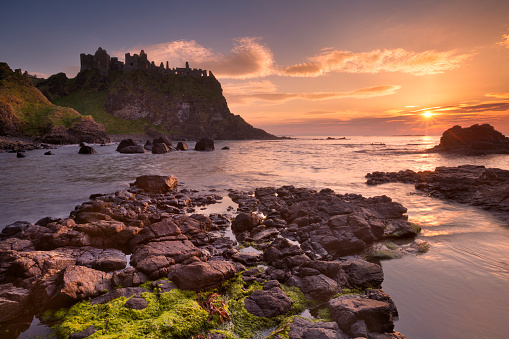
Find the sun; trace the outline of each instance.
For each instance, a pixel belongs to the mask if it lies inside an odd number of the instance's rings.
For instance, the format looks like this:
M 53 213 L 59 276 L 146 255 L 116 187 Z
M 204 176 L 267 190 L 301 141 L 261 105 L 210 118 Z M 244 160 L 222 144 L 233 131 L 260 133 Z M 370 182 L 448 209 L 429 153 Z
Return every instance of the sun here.
M 423 116 L 423 117 L 428 119 L 434 116 L 435 115 L 437 114 L 427 111 L 420 114 Z

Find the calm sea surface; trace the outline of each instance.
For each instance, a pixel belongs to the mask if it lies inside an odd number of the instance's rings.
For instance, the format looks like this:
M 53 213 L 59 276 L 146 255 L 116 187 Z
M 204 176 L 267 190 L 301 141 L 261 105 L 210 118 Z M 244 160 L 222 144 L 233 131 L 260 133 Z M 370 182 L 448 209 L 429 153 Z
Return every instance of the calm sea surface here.
M 482 157 L 447 156 L 436 154 L 422 154 L 418 152 L 439 143 L 439 137 L 400 136 L 396 137 L 363 137 L 340 140 L 307 137 L 294 140 L 266 141 L 217 141 L 215 152 L 174 152 L 162 155 L 144 154 L 120 154 L 115 151 L 116 145 L 96 146 L 97 155 L 78 155 L 78 145 L 66 146 L 53 150 L 54 156 L 43 156 L 44 150 L 29 151 L 26 158 L 18 159 L 14 154 L 0 153 L 0 228 L 19 220 L 34 222 L 45 216 L 66 217 L 75 206 L 87 200 L 91 193 L 108 193 L 128 188 L 137 176 L 146 174 L 175 175 L 183 186 L 203 191 L 216 190 L 216 194 L 227 195 L 227 189 L 251 190 L 257 187 L 290 185 L 317 189 L 330 188 L 339 193 L 357 193 L 367 196 L 387 195 L 407 207 L 410 220 L 423 226 L 423 232 L 419 237 L 431 243 L 431 250 L 423 255 L 382 262 L 385 278 L 383 288 L 395 301 L 401 317 L 396 323 L 396 330 L 411 338 L 507 338 L 507 323 L 509 319 L 509 227 L 488 213 L 472 207 L 442 201 L 420 195 L 410 184 L 389 184 L 373 187 L 365 185 L 365 174 L 372 171 L 431 170 L 438 166 L 454 166 L 472 164 L 509 170 L 509 155 L 497 155 Z M 38 332 L 32 327 L 18 338 L 28 338 Z M 220 150 L 224 146 L 229 146 L 231 150 Z M 194 147 L 194 142 L 189 142 L 190 149 Z

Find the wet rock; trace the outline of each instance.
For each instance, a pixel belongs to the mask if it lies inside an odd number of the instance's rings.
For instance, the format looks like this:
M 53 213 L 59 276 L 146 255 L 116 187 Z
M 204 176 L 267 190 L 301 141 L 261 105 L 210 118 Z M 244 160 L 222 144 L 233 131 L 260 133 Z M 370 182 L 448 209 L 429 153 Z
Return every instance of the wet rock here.
M 136 146 L 137 144 L 131 139 L 123 139 L 119 144 L 116 149 L 117 152 L 121 152 L 119 151 L 123 149 L 123 148 L 131 146 Z
M 147 175 L 146 175 L 137 177 L 135 181 L 132 185 L 144 190 L 144 191 L 152 193 L 164 193 L 173 191 L 177 186 L 178 182 L 176 177 L 172 176 Z
M 139 145 L 134 145 L 136 146 L 128 146 L 121 148 L 118 152 L 126 154 L 145 153 L 147 153 L 146 152 L 143 146 Z
M 130 298 L 133 297 L 141 297 L 143 292 L 144 293 L 149 291 L 145 288 L 139 287 L 127 287 L 123 288 L 119 288 L 112 291 L 91 299 L 90 302 L 91 305 L 101 304 L 105 304 L 111 301 L 120 297 Z
M 379 265 L 365 261 L 361 259 L 349 259 L 351 260 L 346 260 L 341 263 L 342 270 L 345 272 L 348 277 L 348 282 L 351 287 L 358 287 L 364 289 L 368 288 L 377 287 L 381 285 L 384 279 L 384 275 L 382 269 Z
M 153 145 L 160 143 L 161 144 L 165 144 L 169 149 L 174 147 L 173 146 L 172 141 L 166 136 L 162 136 L 153 140 Z
M 25 152 L 22 151 L 18 151 L 16 154 L 17 158 L 22 158 L 26 157 L 26 156 Z
M 85 330 L 78 332 L 73 333 L 69 335 L 69 339 L 82 339 L 87 338 L 91 336 L 95 333 L 97 332 L 97 330 L 94 325 L 89 325 Z
M 148 306 L 148 302 L 142 297 L 134 297 L 130 299 L 123 305 L 127 308 L 136 310 L 140 310 L 145 308 Z
M 207 138 L 203 138 L 196 143 L 195 148 L 196 151 L 213 151 L 215 148 L 213 139 Z
M 277 281 L 273 280 L 265 283 L 263 290 L 254 290 L 249 297 L 244 300 L 245 307 L 248 312 L 259 317 L 265 317 L 269 318 L 284 314 L 290 311 L 292 306 L 293 302 L 283 291 Z
M 261 220 L 259 216 L 257 214 L 253 213 L 240 213 L 234 220 L 231 227 L 232 227 L 232 231 L 237 232 L 249 231 L 260 224 Z
M 59 273 L 40 280 L 32 287 L 32 292 L 37 306 L 45 308 L 52 308 L 67 307 L 75 302 L 94 297 L 104 293 L 104 290 L 111 290 L 111 276 L 106 273 L 82 266 L 75 266 L 74 265 L 66 268 Z
M 178 142 L 177 146 L 177 150 L 184 151 L 188 150 L 188 146 L 187 143 L 183 142 Z
M 153 144 L 151 140 L 147 140 L 145 144 L 144 145 L 144 149 L 148 151 L 152 151 Z
M 1 232 L 0 237 L 0 239 L 3 239 L 11 237 L 20 237 L 25 230 L 30 226 L 33 225 L 29 222 L 25 221 L 18 221 L 4 227 Z
M 253 266 L 257 264 L 261 261 L 262 257 L 262 253 L 250 252 L 241 252 L 243 253 L 238 253 L 234 254 L 231 258 L 233 260 L 241 263 L 248 266 Z
M 0 308 L 3 310 L 0 314 L 0 323 L 8 321 L 15 318 L 28 311 L 32 308 L 31 303 L 30 295 L 30 291 L 26 289 L 15 286 L 11 284 L 7 284 L 3 285 L 0 285 Z
M 387 333 L 393 332 L 394 326 L 394 321 L 391 312 L 390 305 L 386 302 L 370 299 L 366 296 L 360 295 L 345 295 L 331 300 L 327 303 L 332 316 L 342 331 L 352 337 L 369 337 L 368 333 L 374 332 Z
M 45 155 L 53 155 L 55 154 L 51 151 L 48 151 L 43 154 Z
M 339 328 L 336 322 L 329 322 L 319 321 L 315 323 L 308 319 L 300 317 L 295 317 L 292 322 L 290 326 L 290 330 L 288 334 L 289 339 L 349 339 L 342 332 Z
M 176 284 L 168 280 L 159 280 L 155 281 L 151 284 L 152 288 L 157 288 L 159 293 L 163 293 L 168 292 L 174 289 L 178 288 Z
M 204 262 L 197 262 L 187 265 L 179 265 L 171 274 L 171 280 L 181 289 L 198 291 L 207 290 L 218 287 L 220 285 L 225 281 L 234 277 L 236 273 L 234 266 L 230 262 L 224 261 L 217 261 Z
M 326 276 L 322 274 L 317 275 L 305 276 L 302 280 L 302 291 L 308 296 L 312 299 L 316 300 L 320 300 L 324 301 L 327 300 L 338 292 L 339 286 L 337 282 Z
M 0 242 L 0 254 L 1 252 L 10 251 L 17 251 L 21 252 L 26 251 L 34 251 L 35 249 L 33 243 L 29 240 L 24 240 L 17 238 L 8 238 Z
M 150 279 L 143 273 L 137 270 L 133 267 L 129 267 L 119 272 L 114 272 L 112 278 L 112 284 L 116 287 L 120 286 L 129 287 L 135 287 L 140 285 L 146 281 Z
M 97 152 L 93 147 L 87 144 L 83 143 L 80 144 L 80 150 L 79 148 L 78 154 L 96 154 Z
M 154 143 L 151 150 L 153 154 L 163 154 L 168 153 L 171 151 L 165 143 Z

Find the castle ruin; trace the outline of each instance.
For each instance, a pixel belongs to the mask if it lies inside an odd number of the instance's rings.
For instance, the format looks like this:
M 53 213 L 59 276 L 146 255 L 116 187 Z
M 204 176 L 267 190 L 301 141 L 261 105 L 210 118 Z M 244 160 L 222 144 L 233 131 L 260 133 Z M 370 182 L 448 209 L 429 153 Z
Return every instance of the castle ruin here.
M 139 55 L 137 54 L 132 55 L 129 53 L 125 53 L 125 62 L 119 61 L 117 57 L 112 57 L 103 49 L 100 46 L 94 55 L 84 53 L 80 54 L 81 71 L 85 70 L 98 69 L 103 76 L 107 76 L 110 71 L 120 71 L 124 73 L 128 73 L 133 71 L 140 70 L 151 73 L 156 73 L 169 74 L 181 76 L 204 77 L 215 77 L 210 70 L 208 74 L 206 70 L 198 69 L 195 68 L 191 69 L 187 61 L 185 68 L 169 68 L 169 63 L 166 61 L 166 66 L 162 63 L 158 66 L 155 65 L 154 61 L 149 61 L 146 53 L 142 49 Z

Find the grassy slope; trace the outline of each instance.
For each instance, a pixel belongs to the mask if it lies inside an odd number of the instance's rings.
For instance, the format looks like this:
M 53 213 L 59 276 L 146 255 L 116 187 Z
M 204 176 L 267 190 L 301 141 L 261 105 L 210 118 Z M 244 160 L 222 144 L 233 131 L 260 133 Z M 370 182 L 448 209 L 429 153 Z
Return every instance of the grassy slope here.
M 61 107 L 53 104 L 46 99 L 38 89 L 33 86 L 29 79 L 23 76 L 12 72 L 6 64 L 0 64 L 0 100 L 5 108 L 12 112 L 17 120 L 19 128 L 21 131 L 30 136 L 34 136 L 39 135 L 52 126 L 62 126 L 69 127 L 78 118 L 82 116 L 74 110 L 67 107 Z

